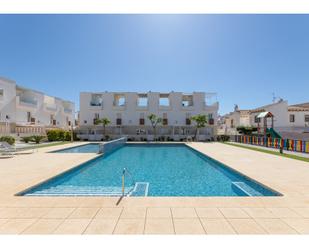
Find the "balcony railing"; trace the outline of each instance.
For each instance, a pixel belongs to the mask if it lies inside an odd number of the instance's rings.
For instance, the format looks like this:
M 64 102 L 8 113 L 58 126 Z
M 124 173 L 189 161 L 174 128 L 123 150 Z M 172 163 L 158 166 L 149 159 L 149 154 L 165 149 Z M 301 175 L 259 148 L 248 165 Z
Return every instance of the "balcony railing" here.
M 72 113 L 72 109 L 70 108 L 64 108 L 64 112 L 68 113 Z
M 17 98 L 19 105 L 21 105 L 31 107 L 37 107 L 38 101 L 34 99 L 22 98 L 18 97 L 18 100 Z
M 101 107 L 102 106 L 102 102 L 98 102 L 92 101 L 90 102 L 90 106 L 95 107 Z
M 55 104 L 49 104 L 45 103 L 44 105 L 46 110 L 48 111 L 52 111 L 53 112 L 57 111 L 57 105 Z

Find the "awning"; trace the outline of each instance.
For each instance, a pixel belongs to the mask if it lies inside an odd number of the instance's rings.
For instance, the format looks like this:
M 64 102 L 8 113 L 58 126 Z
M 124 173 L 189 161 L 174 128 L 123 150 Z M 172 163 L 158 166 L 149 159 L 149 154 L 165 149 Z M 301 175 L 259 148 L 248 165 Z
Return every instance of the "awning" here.
M 262 112 L 258 114 L 257 118 L 263 118 L 267 117 L 271 117 L 274 115 L 270 112 Z

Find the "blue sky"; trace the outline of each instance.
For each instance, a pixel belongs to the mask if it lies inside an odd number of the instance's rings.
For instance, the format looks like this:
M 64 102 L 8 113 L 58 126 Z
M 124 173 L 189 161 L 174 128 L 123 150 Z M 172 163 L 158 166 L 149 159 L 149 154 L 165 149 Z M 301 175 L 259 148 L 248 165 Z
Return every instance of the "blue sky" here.
M 72 100 L 78 105 L 80 91 L 179 91 L 189 92 L 196 91 L 217 92 L 221 114 L 231 111 L 236 103 L 244 109 L 271 103 L 273 91 L 277 97 L 281 97 L 288 100 L 290 104 L 309 101 L 309 15 L 110 15 L 0 15 L 0 75 L 14 80 L 21 85 L 43 91 L 48 94 Z

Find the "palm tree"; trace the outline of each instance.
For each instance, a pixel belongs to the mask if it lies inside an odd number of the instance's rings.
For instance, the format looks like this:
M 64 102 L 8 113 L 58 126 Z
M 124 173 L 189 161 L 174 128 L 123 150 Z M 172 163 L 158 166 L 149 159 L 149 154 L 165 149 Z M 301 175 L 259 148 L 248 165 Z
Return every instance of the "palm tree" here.
M 107 118 L 103 118 L 101 119 L 96 119 L 95 123 L 96 125 L 101 124 L 103 125 L 103 136 L 105 140 L 106 134 L 106 126 L 112 122 Z
M 159 116 L 158 118 L 155 114 L 150 114 L 148 117 L 149 121 L 150 120 L 152 128 L 153 128 L 154 135 L 154 139 L 156 136 L 156 126 L 163 121 L 162 120 Z
M 199 131 L 199 129 L 205 127 L 208 122 L 206 115 L 198 114 L 200 115 L 192 116 L 191 119 L 192 120 L 196 123 L 196 129 L 194 139 L 197 140 L 197 135 Z

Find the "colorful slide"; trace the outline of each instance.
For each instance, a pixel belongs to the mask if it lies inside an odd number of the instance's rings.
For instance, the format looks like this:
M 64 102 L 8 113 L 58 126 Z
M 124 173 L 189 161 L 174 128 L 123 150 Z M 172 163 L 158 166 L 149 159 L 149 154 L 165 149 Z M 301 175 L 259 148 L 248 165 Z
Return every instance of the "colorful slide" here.
M 281 135 L 272 128 L 267 128 L 267 133 L 270 134 L 271 137 L 274 138 L 282 138 Z

